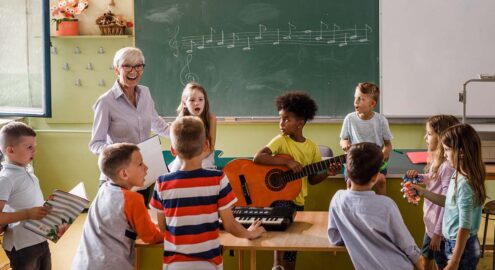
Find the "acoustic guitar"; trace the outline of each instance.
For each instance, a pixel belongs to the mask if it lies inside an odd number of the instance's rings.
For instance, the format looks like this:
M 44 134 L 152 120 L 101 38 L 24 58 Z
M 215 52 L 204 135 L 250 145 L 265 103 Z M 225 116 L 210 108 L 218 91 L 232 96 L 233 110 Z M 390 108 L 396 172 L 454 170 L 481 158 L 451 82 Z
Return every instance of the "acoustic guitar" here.
M 280 200 L 294 200 L 301 190 L 302 184 L 301 178 L 310 175 L 314 175 L 321 171 L 325 170 L 334 164 L 344 165 L 346 161 L 346 155 L 342 155 L 304 166 L 302 172 L 296 173 L 284 166 L 277 166 L 256 164 L 252 160 L 246 159 L 236 159 L 231 161 L 225 166 L 223 170 L 229 179 L 230 184 L 238 199 L 236 206 L 245 206 L 268 207 L 275 201 Z M 287 156 L 279 155 L 276 157 L 291 158 Z

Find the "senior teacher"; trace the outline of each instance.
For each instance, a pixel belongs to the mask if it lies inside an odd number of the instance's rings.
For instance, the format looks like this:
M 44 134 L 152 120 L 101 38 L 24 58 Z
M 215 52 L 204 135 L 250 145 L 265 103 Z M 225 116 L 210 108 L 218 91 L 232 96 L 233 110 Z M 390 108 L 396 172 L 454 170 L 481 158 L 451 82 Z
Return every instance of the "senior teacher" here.
M 92 136 L 89 144 L 89 148 L 92 153 L 99 155 L 107 145 L 115 143 L 125 142 L 138 144 L 149 138 L 152 131 L 162 136 L 169 137 L 169 124 L 159 116 L 155 109 L 155 106 L 148 87 L 138 84 L 143 74 L 145 66 L 145 59 L 141 50 L 133 47 L 126 47 L 116 51 L 113 61 L 113 65 L 117 79 L 113 86 L 109 90 L 99 97 L 93 107 L 94 113 L 94 120 L 92 130 Z M 148 203 L 151 190 L 149 188 L 138 192 L 143 195 L 146 203 Z M 106 182 L 109 179 L 101 172 L 100 179 L 100 185 Z

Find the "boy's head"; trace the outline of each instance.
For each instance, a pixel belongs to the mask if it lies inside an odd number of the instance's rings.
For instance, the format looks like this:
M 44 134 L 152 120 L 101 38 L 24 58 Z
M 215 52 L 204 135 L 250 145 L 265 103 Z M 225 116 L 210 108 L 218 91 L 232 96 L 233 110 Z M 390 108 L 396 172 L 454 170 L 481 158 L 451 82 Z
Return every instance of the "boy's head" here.
M 316 113 L 317 109 L 317 105 L 313 99 L 307 94 L 303 92 L 299 91 L 290 91 L 292 92 L 287 92 L 277 97 L 276 102 L 276 106 L 279 113 L 280 119 L 280 127 L 282 131 L 285 135 L 290 135 L 298 129 L 302 129 L 306 122 L 313 119 Z
M 21 166 L 25 166 L 29 164 L 33 159 L 36 151 L 36 134 L 32 128 L 25 124 L 21 122 L 10 122 L 1 128 L 0 133 L 0 149 L 5 156 L 7 162 L 10 163 Z
M 142 187 L 144 183 L 144 178 L 147 173 L 147 167 L 144 163 L 139 149 L 135 144 L 127 143 L 117 143 L 107 146 L 102 152 L 99 157 L 98 164 L 101 171 L 116 183 L 128 189 L 134 186 Z
M 371 112 L 379 101 L 379 87 L 372 83 L 367 82 L 363 82 L 358 84 L 356 88 L 354 97 L 355 97 L 354 103 L 355 109 L 358 113 L 366 113 Z
M 183 117 L 179 117 L 172 123 L 171 128 L 171 141 L 172 147 L 179 157 L 185 159 L 191 159 L 198 156 L 202 154 L 206 146 L 206 137 L 204 125 L 202 121 L 199 117 L 193 116 L 185 116 Z
M 382 165 L 383 161 L 383 154 L 379 146 L 373 143 L 365 142 L 352 145 L 348 151 L 347 157 L 346 168 L 349 179 L 354 183 L 358 185 L 364 185 L 368 184 L 379 171 Z

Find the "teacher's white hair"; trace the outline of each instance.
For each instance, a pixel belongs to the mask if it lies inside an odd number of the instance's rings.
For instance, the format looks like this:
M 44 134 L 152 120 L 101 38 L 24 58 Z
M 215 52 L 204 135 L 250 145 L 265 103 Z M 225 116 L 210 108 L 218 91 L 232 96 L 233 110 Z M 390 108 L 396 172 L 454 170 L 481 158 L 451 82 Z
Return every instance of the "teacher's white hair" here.
M 116 68 L 120 67 L 123 63 L 134 65 L 137 64 L 143 64 L 145 63 L 145 59 L 143 54 L 141 50 L 137 48 L 133 47 L 124 47 L 116 52 L 114 56 L 113 63 L 113 67 Z

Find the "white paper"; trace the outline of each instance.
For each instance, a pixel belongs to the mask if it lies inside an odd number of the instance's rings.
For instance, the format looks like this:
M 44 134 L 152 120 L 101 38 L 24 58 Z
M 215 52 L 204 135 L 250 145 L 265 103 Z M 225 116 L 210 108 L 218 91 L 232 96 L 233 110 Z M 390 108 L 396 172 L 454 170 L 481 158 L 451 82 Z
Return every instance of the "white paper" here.
M 134 191 L 143 190 L 147 188 L 155 182 L 159 176 L 165 174 L 169 172 L 163 157 L 160 142 L 158 135 L 156 135 L 138 144 L 144 162 L 148 168 L 147 176 L 146 174 L 145 178 L 145 182 L 143 187 L 133 187 L 132 190 Z
M 85 199 L 88 200 L 89 200 L 86 193 L 85 187 L 83 182 L 80 182 L 80 183 L 70 190 L 69 193 L 70 193 Z

